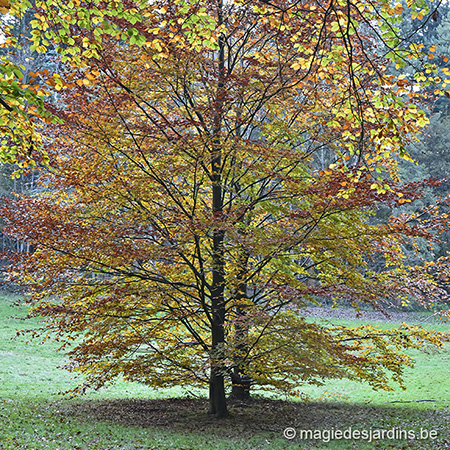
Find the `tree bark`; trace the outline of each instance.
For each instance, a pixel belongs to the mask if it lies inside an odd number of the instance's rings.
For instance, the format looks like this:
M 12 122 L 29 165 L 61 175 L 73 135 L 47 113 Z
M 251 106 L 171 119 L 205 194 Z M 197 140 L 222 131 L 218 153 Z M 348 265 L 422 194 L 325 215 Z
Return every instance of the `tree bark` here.
M 211 362 L 210 389 L 210 413 L 218 417 L 223 417 L 227 415 L 227 410 L 224 380 L 225 368 L 223 368 L 221 362 L 224 358 L 225 336 L 224 330 L 225 314 L 224 283 L 225 285 L 224 268 L 225 267 L 223 247 L 224 231 L 214 231 L 213 244 L 213 271 L 212 294 L 212 339 Z M 221 186 L 213 185 L 213 205 L 221 208 L 222 202 Z
M 247 300 L 247 284 L 244 280 L 247 270 L 247 265 L 249 257 L 248 253 L 244 252 L 239 262 L 240 268 L 238 275 L 240 282 L 236 296 L 237 306 L 236 310 L 237 318 L 235 325 L 235 338 L 237 343 L 235 351 L 235 356 L 234 360 L 235 366 L 231 374 L 232 388 L 230 398 L 247 401 L 250 397 L 251 379 L 246 373 L 244 364 L 244 360 L 248 352 L 248 325 L 245 319 L 246 314 L 244 300 Z
M 210 396 L 209 400 L 210 404 L 209 412 L 219 418 L 225 417 L 228 413 L 227 408 L 224 379 L 226 369 L 223 365 L 225 345 L 225 333 L 224 329 L 225 319 L 225 299 L 224 295 L 225 285 L 225 270 L 224 243 L 225 233 L 219 225 L 222 219 L 223 205 L 222 167 L 221 131 L 222 123 L 222 113 L 224 93 L 225 61 L 225 39 L 223 35 L 219 36 L 218 66 L 218 77 L 216 109 L 214 118 L 213 143 L 211 163 L 212 177 L 212 210 L 214 218 L 217 222 L 217 228 L 214 226 L 212 255 L 213 261 L 211 299 L 211 310 L 212 314 L 211 335 L 212 339 L 211 352 Z M 222 0 L 218 1 L 218 26 L 223 23 L 222 9 L 223 7 Z
M 216 372 L 213 368 L 211 372 L 210 383 L 210 394 L 210 406 L 209 413 L 214 416 L 220 418 L 227 416 L 228 413 L 226 399 L 224 384 L 224 377 Z
M 245 371 L 243 371 L 241 367 L 235 367 L 233 373 L 231 374 L 232 384 L 232 388 L 230 396 L 232 399 L 245 401 L 250 399 L 251 379 L 245 375 Z

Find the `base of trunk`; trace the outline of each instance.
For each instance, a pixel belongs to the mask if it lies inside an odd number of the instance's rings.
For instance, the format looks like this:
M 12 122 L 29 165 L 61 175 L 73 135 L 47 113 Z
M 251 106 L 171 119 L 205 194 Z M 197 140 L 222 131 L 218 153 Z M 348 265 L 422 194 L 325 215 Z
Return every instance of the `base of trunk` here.
M 250 399 L 251 379 L 240 374 L 236 372 L 232 374 L 232 390 L 230 396 L 232 399 L 245 401 Z
M 210 377 L 209 408 L 209 414 L 214 416 L 218 418 L 222 418 L 228 415 L 224 382 L 224 377 L 218 374 L 213 370 Z
M 250 389 L 243 386 L 237 385 L 232 387 L 232 392 L 231 390 L 230 397 L 231 399 L 245 401 L 250 399 L 251 398 L 250 393 Z

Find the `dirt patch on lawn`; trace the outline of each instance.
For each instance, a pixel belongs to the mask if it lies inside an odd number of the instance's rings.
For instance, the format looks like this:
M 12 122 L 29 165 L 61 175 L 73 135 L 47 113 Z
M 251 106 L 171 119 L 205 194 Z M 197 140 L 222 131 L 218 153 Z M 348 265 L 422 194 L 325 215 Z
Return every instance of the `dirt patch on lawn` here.
M 282 437 L 284 431 L 288 426 L 298 430 L 338 429 L 343 430 L 349 427 L 353 429 L 386 428 L 400 427 L 404 429 L 414 429 L 426 427 L 437 431 L 439 439 L 433 442 L 428 442 L 426 447 L 420 447 L 424 443 L 404 441 L 401 448 L 428 449 L 440 449 L 450 448 L 450 441 L 448 437 L 448 425 L 450 421 L 450 412 L 448 408 L 430 409 L 418 409 L 397 405 L 375 406 L 356 404 L 317 402 L 298 402 L 264 399 L 254 399 L 246 403 L 229 401 L 230 416 L 220 420 L 207 415 L 208 403 L 206 399 L 178 398 L 170 399 L 132 399 L 86 400 L 66 403 L 60 412 L 75 419 L 89 422 L 106 421 L 117 423 L 128 427 L 169 429 L 173 431 L 198 434 L 207 433 L 214 436 L 240 439 L 266 433 L 272 437 Z M 382 446 L 373 448 L 387 448 Z

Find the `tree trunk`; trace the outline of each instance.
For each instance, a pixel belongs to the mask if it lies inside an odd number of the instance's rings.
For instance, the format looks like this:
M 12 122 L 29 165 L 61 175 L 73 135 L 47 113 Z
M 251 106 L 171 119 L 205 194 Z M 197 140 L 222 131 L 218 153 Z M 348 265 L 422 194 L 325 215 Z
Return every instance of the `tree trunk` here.
M 248 350 L 248 326 L 245 322 L 245 312 L 240 308 L 238 308 L 238 314 L 244 319 L 243 323 L 236 322 L 235 329 L 235 338 L 238 343 L 235 350 L 234 361 L 234 368 L 231 374 L 232 388 L 230 397 L 239 400 L 248 400 L 250 397 L 250 391 L 252 379 L 246 374 L 245 366 L 244 362 L 247 356 Z
M 227 416 L 227 408 L 224 381 L 225 368 L 221 366 L 224 358 L 225 336 L 224 330 L 225 314 L 224 283 L 225 283 L 224 270 L 224 258 L 223 247 L 224 231 L 215 231 L 213 241 L 213 270 L 212 299 L 211 303 L 212 309 L 212 338 L 211 361 L 210 390 L 210 407 L 209 412 L 217 417 L 221 418 Z M 213 185 L 213 193 L 222 189 L 216 189 Z M 213 199 L 218 198 L 213 195 Z
M 226 398 L 224 382 L 224 376 L 219 372 L 217 367 L 212 367 L 211 371 L 209 387 L 209 413 L 214 416 L 218 418 L 222 418 L 228 415 L 227 403 Z
M 244 362 L 248 353 L 248 324 L 246 321 L 246 305 L 244 301 L 247 300 L 247 284 L 244 279 L 247 273 L 247 266 L 250 254 L 246 251 L 244 251 L 240 258 L 239 264 L 240 268 L 238 275 L 240 282 L 236 295 L 237 308 L 236 309 L 237 319 L 235 325 L 235 335 L 236 345 L 234 361 L 235 366 L 231 374 L 232 388 L 230 397 L 239 400 L 247 400 L 250 398 L 251 378 L 247 376 L 245 369 Z
M 213 142 L 211 163 L 212 179 L 212 210 L 214 218 L 217 222 L 217 227 L 213 232 L 213 245 L 212 254 L 213 262 L 211 296 L 211 314 L 212 318 L 211 329 L 211 363 L 210 386 L 210 405 L 209 412 L 219 418 L 227 416 L 227 408 L 224 381 L 226 370 L 223 366 L 225 345 L 225 332 L 224 328 L 225 320 L 225 266 L 224 245 L 225 232 L 221 229 L 220 222 L 222 218 L 223 207 L 222 164 L 221 133 L 223 108 L 225 67 L 225 37 L 220 34 L 218 43 L 219 47 L 218 56 L 218 78 L 216 110 L 214 115 Z M 219 0 L 218 5 L 218 25 L 223 24 L 223 1 Z
M 231 375 L 232 383 L 232 388 L 230 396 L 233 399 L 245 401 L 250 399 L 251 378 L 245 376 L 245 372 L 240 367 L 236 367 Z

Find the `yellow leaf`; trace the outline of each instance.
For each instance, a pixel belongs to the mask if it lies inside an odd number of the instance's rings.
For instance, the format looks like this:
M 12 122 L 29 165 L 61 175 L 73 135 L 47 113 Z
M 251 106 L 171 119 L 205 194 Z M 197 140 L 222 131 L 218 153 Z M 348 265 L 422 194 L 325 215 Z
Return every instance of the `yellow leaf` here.
M 7 13 L 10 8 L 9 1 L 7 0 L 0 0 L 0 13 L 5 14 Z

